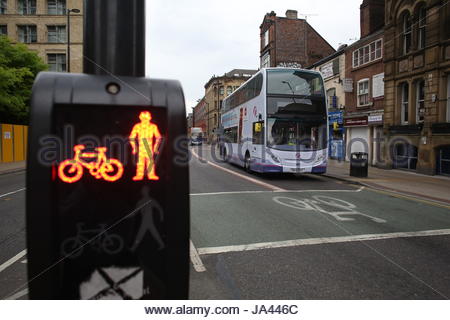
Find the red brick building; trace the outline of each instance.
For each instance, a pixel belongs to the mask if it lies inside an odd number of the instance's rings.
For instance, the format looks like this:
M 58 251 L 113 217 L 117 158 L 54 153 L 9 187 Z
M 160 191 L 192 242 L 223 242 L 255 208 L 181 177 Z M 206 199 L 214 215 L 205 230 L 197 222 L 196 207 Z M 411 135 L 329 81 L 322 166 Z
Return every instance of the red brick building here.
M 344 125 L 346 132 L 347 160 L 352 152 L 367 152 L 369 157 L 369 164 L 376 165 L 381 162 L 381 140 L 383 133 L 384 101 L 384 72 L 383 55 L 384 27 L 384 0 L 363 0 L 360 9 L 360 24 L 361 36 L 359 40 L 346 48 L 346 69 L 344 82 L 345 98 L 346 103 L 344 119 Z
M 298 19 L 297 11 L 293 10 L 287 10 L 286 17 L 279 17 L 273 12 L 266 14 L 260 28 L 261 49 L 260 50 L 261 67 L 301 67 L 305 68 L 335 52 L 334 48 L 304 19 Z
M 207 104 L 204 98 L 202 98 L 193 109 L 193 112 L 192 127 L 198 127 L 202 128 L 203 133 L 206 134 L 207 130 L 207 113 L 206 115 L 207 108 Z

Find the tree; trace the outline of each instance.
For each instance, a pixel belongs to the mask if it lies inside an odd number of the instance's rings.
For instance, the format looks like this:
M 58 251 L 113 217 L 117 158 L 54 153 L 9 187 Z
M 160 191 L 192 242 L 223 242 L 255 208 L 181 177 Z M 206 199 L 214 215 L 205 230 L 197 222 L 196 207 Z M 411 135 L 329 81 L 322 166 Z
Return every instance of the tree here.
M 27 124 L 29 115 L 29 106 L 31 95 L 31 90 L 35 77 L 39 72 L 47 69 L 48 67 L 35 52 L 29 50 L 26 45 L 20 44 L 12 44 L 10 40 L 5 36 L 0 36 L 0 123 L 4 123 Z

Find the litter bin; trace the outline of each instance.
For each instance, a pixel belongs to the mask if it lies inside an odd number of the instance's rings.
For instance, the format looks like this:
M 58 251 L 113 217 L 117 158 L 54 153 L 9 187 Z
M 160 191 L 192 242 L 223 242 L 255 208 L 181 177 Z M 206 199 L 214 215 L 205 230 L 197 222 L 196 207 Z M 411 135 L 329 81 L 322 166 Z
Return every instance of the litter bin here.
M 356 153 L 351 153 L 350 166 L 350 176 L 359 177 L 367 177 L 368 175 L 368 153 L 360 152 L 354 152 Z

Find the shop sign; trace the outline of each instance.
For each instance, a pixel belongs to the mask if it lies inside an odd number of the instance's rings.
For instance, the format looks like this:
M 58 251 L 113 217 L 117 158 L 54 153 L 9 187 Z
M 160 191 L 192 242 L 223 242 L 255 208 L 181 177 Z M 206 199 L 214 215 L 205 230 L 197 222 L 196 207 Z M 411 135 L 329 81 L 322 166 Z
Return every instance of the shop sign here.
M 383 115 L 381 114 L 377 115 L 369 115 L 368 118 L 368 123 L 382 122 L 383 120 Z
M 333 62 L 331 62 L 329 63 L 324 65 L 320 68 L 320 72 L 321 72 L 324 79 L 326 79 L 333 76 L 334 75 L 333 70 Z
M 345 127 L 358 126 L 363 126 L 368 125 L 368 120 L 367 116 L 363 116 L 365 117 L 360 117 L 350 118 L 344 119 L 344 125 Z
M 343 84 L 344 92 L 348 92 L 349 93 L 353 92 L 353 79 L 349 78 L 345 78 L 343 81 Z
M 337 124 L 342 124 L 343 122 L 343 112 L 341 111 L 334 111 L 332 112 L 328 112 L 329 120 L 330 123 L 335 122 L 339 123 Z

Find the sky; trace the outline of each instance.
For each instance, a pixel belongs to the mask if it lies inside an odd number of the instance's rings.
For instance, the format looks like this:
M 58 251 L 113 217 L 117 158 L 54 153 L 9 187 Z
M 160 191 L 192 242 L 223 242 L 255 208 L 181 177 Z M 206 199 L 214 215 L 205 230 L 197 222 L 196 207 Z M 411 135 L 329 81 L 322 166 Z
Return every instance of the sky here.
M 229 0 L 225 1 L 209 0 L 147 0 L 146 17 L 146 76 L 152 78 L 175 79 L 181 81 L 186 101 L 187 113 L 192 112 L 192 108 L 204 95 L 204 86 L 213 75 L 221 75 L 233 69 L 259 69 L 260 26 L 266 13 L 275 11 L 278 16 L 285 17 L 286 9 L 298 10 L 299 18 L 303 18 L 302 14 L 311 14 L 307 18 L 308 23 L 336 49 L 342 44 L 349 44 L 359 39 L 359 7 L 363 0 L 259 0 Z

